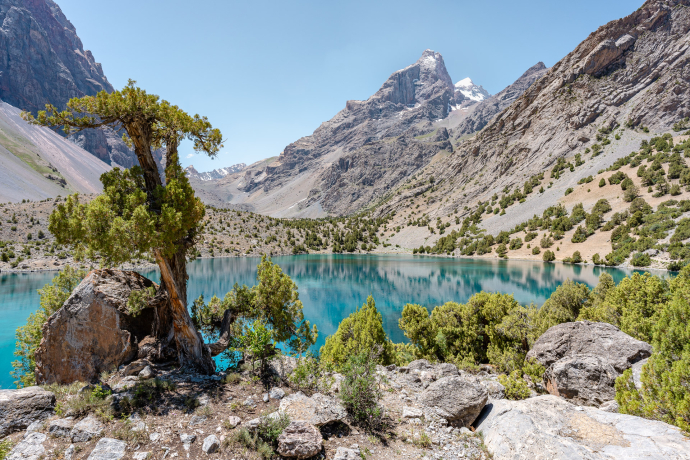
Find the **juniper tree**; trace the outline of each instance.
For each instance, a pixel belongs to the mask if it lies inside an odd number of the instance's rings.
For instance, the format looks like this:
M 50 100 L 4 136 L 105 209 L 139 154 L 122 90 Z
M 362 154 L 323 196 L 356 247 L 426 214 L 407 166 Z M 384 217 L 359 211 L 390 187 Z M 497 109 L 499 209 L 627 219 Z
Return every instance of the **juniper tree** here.
M 81 202 L 76 194 L 59 204 L 50 217 L 49 229 L 59 244 L 69 245 L 90 258 L 100 258 L 102 265 L 117 265 L 149 255 L 154 257 L 161 273 L 161 294 L 167 296 L 168 302 L 157 309 L 153 334 L 157 340 L 159 353 L 167 354 L 171 351 L 177 354 L 180 364 L 193 367 L 202 372 L 211 373 L 215 368 L 210 347 L 204 344 L 201 335 L 193 325 L 187 309 L 187 282 L 186 259 L 193 251 L 204 215 L 204 206 L 195 195 L 179 162 L 178 147 L 183 138 L 192 140 L 196 151 L 214 157 L 222 146 L 222 134 L 205 117 L 189 115 L 176 106 L 135 86 L 135 82 L 131 80 L 122 90 L 109 93 L 103 91 L 94 96 L 70 99 L 64 112 L 49 104 L 35 116 L 24 112 L 23 117 L 32 123 L 52 127 L 62 126 L 67 134 L 91 128 L 110 126 L 123 132 L 123 140 L 134 149 L 139 164 L 127 170 L 116 168 L 101 175 L 104 193 L 89 202 Z M 164 182 L 152 152 L 160 148 L 165 150 Z

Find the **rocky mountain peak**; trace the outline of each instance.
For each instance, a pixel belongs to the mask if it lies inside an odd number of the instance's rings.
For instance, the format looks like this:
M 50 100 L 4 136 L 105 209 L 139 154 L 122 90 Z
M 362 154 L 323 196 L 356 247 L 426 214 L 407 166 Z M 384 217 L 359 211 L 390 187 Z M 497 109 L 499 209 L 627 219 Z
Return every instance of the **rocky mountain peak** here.
M 481 85 L 477 85 L 468 77 L 454 84 L 455 98 L 455 104 L 465 106 L 474 104 L 485 100 L 491 96 Z
M 234 173 L 239 172 L 246 168 L 246 163 L 240 163 L 231 166 L 215 169 L 211 171 L 203 172 L 199 172 L 195 169 L 193 165 L 188 166 L 185 170 L 187 176 L 191 178 L 195 178 L 204 181 L 215 180 L 223 178 L 230 174 Z

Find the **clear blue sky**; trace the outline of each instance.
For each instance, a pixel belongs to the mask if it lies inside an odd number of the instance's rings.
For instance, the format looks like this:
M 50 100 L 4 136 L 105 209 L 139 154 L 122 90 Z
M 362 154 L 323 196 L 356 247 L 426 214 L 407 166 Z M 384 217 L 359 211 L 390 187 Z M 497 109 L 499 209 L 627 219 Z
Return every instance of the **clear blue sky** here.
M 286 145 L 306 135 L 341 110 L 348 99 L 365 99 L 375 92 L 391 73 L 416 61 L 427 47 L 441 53 L 454 82 L 469 76 L 493 94 L 503 89 L 539 60 L 551 67 L 602 24 L 626 16 L 643 4 L 642 0 L 517 1 L 399 0 L 334 1 L 120 0 L 113 2 L 86 0 L 56 0 L 76 29 L 86 48 L 91 50 L 115 88 L 123 87 L 131 77 L 141 86 L 192 113 L 205 114 L 227 139 L 224 151 L 214 160 L 197 156 L 187 158 L 192 146 L 184 146 L 183 163 L 203 171 L 242 162 L 248 163 L 279 154 Z

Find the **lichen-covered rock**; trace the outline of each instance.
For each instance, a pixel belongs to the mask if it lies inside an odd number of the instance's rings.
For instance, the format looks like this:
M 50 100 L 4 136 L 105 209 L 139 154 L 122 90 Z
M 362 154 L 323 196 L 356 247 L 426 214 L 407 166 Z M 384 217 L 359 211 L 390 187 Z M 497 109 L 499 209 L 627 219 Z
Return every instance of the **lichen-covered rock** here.
M 220 442 L 215 435 L 210 435 L 204 439 L 202 446 L 202 451 L 207 454 L 211 454 L 217 452 L 220 446 Z
M 125 454 L 127 445 L 126 442 L 110 438 L 101 438 L 96 445 L 94 449 L 89 456 L 87 460 L 119 460 L 123 458 Z
M 316 426 L 321 426 L 334 421 L 339 421 L 345 418 L 347 413 L 344 407 L 334 398 L 317 393 L 309 397 L 300 392 L 288 396 L 281 400 L 280 407 L 280 412 L 287 414 L 291 421 L 303 421 Z
M 75 424 L 74 420 L 68 419 L 58 419 L 50 421 L 48 431 L 51 436 L 56 437 L 68 437 L 73 428 Z
M 470 379 L 458 376 L 451 376 L 442 378 L 430 384 L 421 394 L 417 402 L 425 407 L 425 411 L 444 419 L 453 424 L 461 426 L 469 426 L 477 417 L 488 400 L 488 392 L 477 382 Z
M 52 415 L 55 404 L 55 395 L 51 392 L 44 390 L 37 386 L 33 386 L 20 389 L 12 390 L 0 390 L 0 438 L 4 437 L 13 432 L 24 430 L 35 421 L 45 419 Z
M 627 415 L 607 412 L 591 407 L 579 407 L 553 395 L 546 395 L 519 401 L 501 400 L 489 404 L 477 423 L 477 429 L 483 436 L 484 442 L 495 460 L 541 459 L 578 460 L 622 460 L 637 459 L 660 460 L 687 460 L 690 456 L 690 439 L 683 436 L 678 428 L 664 423 Z
M 23 439 L 12 449 L 7 457 L 7 460 L 39 460 L 44 458 L 46 452 L 43 444 L 48 437 L 42 433 L 35 432 L 30 434 Z
M 619 374 L 611 365 L 597 356 L 578 355 L 561 359 L 550 365 L 544 376 L 547 390 L 554 395 L 564 397 L 579 405 L 598 406 L 607 401 L 614 399 L 615 395 L 615 380 Z
M 102 371 L 109 371 L 137 357 L 137 343 L 152 332 L 154 313 L 153 308 L 145 308 L 135 316 L 129 313 L 127 302 L 132 291 L 155 286 L 151 281 L 134 272 L 104 269 L 91 271 L 57 312 L 51 316 L 43 327 L 43 338 L 36 354 L 36 382 L 68 384 L 77 381 L 96 381 Z
M 321 451 L 323 443 L 323 438 L 318 428 L 306 422 L 301 422 L 291 422 L 283 431 L 278 438 L 278 452 L 281 456 L 290 458 L 305 459 L 310 458 L 316 455 Z

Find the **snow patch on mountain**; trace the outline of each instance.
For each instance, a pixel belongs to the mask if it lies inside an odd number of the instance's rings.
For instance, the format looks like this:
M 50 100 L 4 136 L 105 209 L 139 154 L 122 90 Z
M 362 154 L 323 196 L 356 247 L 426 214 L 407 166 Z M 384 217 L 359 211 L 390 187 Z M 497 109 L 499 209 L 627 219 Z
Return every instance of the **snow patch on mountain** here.
M 473 81 L 468 77 L 455 83 L 456 100 L 467 100 L 475 102 L 481 102 L 491 96 L 481 85 L 475 85 Z M 457 96 L 462 95 L 462 98 Z
M 203 181 L 207 181 L 220 179 L 230 174 L 235 173 L 241 171 L 246 168 L 246 164 L 240 163 L 228 167 L 220 168 L 211 171 L 205 172 L 199 172 L 195 169 L 193 165 L 188 166 L 185 171 L 189 177 L 193 177 Z

